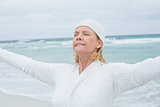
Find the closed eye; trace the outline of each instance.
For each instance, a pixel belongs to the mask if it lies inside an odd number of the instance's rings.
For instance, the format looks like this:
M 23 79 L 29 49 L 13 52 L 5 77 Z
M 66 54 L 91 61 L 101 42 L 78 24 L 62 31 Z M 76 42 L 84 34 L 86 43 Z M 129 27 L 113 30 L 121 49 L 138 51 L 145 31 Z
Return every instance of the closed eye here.
M 77 32 L 78 31 L 74 32 L 74 38 L 76 35 L 77 37 L 79 33 Z
M 78 36 L 78 33 L 76 33 L 75 32 L 74 37 Z
M 90 36 L 88 35 L 90 34 L 86 33 L 83 35 Z
M 74 38 L 75 37 L 78 35 L 74 34 Z

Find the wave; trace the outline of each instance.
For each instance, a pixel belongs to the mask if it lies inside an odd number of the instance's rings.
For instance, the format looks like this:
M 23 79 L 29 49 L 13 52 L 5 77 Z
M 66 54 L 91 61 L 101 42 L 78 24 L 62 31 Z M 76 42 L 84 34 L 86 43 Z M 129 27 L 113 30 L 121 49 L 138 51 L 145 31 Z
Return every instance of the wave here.
M 61 42 L 62 47 L 63 46 L 72 45 L 72 41 L 63 41 L 65 42 Z
M 56 48 L 65 48 L 72 47 L 72 41 L 68 41 L 64 40 L 66 41 L 49 41 L 48 43 L 48 41 L 43 44 L 44 45 L 36 46 L 30 46 L 27 48 L 36 50 L 39 49 L 43 49 Z
M 38 46 L 40 47 L 36 46 L 31 46 L 27 48 L 29 49 L 33 49 L 34 50 L 41 49 L 45 49 L 54 48 L 58 48 L 60 46 L 52 45 L 48 45 L 46 46 Z
M 51 38 L 37 39 L 31 39 L 17 40 L 10 40 L 0 41 L 0 44 L 7 43 L 24 43 L 39 42 L 54 43 L 60 42 L 63 41 L 71 41 L 74 39 L 71 37 L 67 37 L 69 38 Z M 145 34 L 143 35 L 120 35 L 112 36 L 114 35 L 110 36 L 106 36 L 107 39 L 128 39 L 143 38 L 160 38 L 160 34 Z
M 67 41 L 66 40 L 64 41 L 40 41 L 37 43 L 38 42 L 29 43 L 25 44 L 27 43 L 23 41 L 24 42 L 20 41 L 16 43 L 0 44 L 0 47 L 5 48 L 26 48 L 35 50 L 42 49 L 60 48 L 71 48 L 72 46 L 72 42 L 71 40 Z M 138 44 L 153 43 L 160 43 L 160 38 L 144 38 L 130 39 L 126 38 L 126 39 L 108 38 L 106 38 L 104 45 L 104 46 L 108 45 L 125 44 Z
M 145 38 L 131 39 L 119 39 L 113 38 L 109 38 L 105 40 L 105 43 L 108 44 L 135 44 L 139 43 L 137 44 L 148 43 L 154 43 L 152 42 L 156 43 L 154 42 L 160 42 L 160 38 Z
M 0 47 L 9 48 L 27 48 L 37 50 L 35 49 L 39 49 L 56 48 L 63 48 L 63 47 L 65 48 L 72 47 L 72 39 L 74 38 L 61 38 L 55 39 L 49 38 L 51 39 L 36 39 L 20 40 L 4 41 L 0 41 Z M 138 44 L 153 43 L 160 42 L 160 35 L 133 35 L 131 36 L 106 36 L 106 39 L 104 44 L 106 44 L 103 46 L 110 44 L 110 45 L 119 44 Z

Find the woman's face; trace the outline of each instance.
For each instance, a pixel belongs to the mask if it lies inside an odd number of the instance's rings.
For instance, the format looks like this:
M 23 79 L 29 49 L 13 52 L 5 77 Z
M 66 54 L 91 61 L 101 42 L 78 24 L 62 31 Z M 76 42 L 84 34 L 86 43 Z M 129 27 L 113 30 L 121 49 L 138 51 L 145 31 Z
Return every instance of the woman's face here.
M 77 28 L 74 33 L 73 45 L 73 49 L 75 53 L 79 55 L 84 54 L 88 55 L 93 53 L 97 51 L 98 48 L 102 47 L 102 42 L 100 39 L 99 41 L 94 31 L 89 28 L 90 27 L 85 26 L 81 26 Z

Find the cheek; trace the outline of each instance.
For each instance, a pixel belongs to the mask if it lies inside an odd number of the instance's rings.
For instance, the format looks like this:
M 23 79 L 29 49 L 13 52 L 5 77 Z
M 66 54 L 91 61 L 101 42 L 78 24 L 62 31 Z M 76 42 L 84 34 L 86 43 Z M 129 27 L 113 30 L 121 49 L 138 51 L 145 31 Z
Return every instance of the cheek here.
M 75 39 L 73 39 L 72 44 L 73 49 L 75 46 Z
M 87 40 L 88 45 L 94 47 L 97 43 L 97 41 L 95 39 L 91 38 Z
M 89 37 L 88 39 L 87 37 L 85 41 L 88 43 L 92 43 L 94 40 L 94 39 Z

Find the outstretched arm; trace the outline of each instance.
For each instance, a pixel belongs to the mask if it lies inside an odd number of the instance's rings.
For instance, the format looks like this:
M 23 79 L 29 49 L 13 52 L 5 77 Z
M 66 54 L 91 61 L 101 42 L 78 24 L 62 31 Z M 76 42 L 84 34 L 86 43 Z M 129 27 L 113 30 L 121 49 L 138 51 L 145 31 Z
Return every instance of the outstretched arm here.
M 119 63 L 117 68 L 113 73 L 114 83 L 116 84 L 117 94 L 119 94 L 126 91 L 131 89 L 142 85 L 152 80 L 160 79 L 160 56 L 155 58 L 150 58 L 138 63 L 134 64 Z
M 35 78 L 44 82 L 48 84 L 54 85 L 56 79 L 55 70 L 54 64 L 39 62 L 37 61 L 22 55 L 16 54 L 0 48 L 0 60 L 1 60 L 13 66 L 14 66 L 19 69 L 30 75 Z

